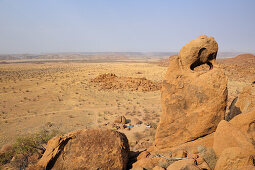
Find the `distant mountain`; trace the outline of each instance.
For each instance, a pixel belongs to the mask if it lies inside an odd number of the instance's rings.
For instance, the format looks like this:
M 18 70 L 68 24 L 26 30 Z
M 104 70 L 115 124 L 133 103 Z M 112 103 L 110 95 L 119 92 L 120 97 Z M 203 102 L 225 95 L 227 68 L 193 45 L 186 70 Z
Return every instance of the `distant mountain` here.
M 219 59 L 217 61 L 218 63 L 229 64 L 233 64 L 242 66 L 249 65 L 255 65 L 255 55 L 251 54 L 240 54 L 233 58 Z
M 238 55 L 244 53 L 242 52 L 218 52 L 217 57 L 218 58 L 232 58 Z
M 141 59 L 162 58 L 167 58 L 172 55 L 177 53 L 175 52 L 151 52 L 147 53 L 143 52 L 91 52 L 85 53 L 64 53 L 44 54 L 15 54 L 11 55 L 11 54 L 4 55 L 0 55 L 0 60 L 49 60 L 53 60 L 51 59 L 58 60 L 62 60 L 60 59 L 67 60 L 75 60 L 79 59 L 84 60 L 115 60 L 136 59 Z
M 137 59 L 167 59 L 171 56 L 179 54 L 176 52 L 83 52 L 81 53 L 56 53 L 46 54 L 48 53 L 42 54 L 0 54 L 0 60 L 4 61 L 5 60 L 116 60 Z M 222 52 L 218 53 L 217 58 L 230 58 L 240 54 L 242 54 L 238 52 Z

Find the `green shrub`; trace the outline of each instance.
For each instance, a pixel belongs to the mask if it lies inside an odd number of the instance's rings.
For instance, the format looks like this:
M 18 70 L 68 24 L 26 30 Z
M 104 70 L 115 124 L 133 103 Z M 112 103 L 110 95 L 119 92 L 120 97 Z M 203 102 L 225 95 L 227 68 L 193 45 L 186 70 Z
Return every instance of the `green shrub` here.
M 0 165 L 3 165 L 9 163 L 12 158 L 14 153 L 12 149 L 11 151 L 10 151 L 0 154 Z
M 56 130 L 49 131 L 44 129 L 37 133 L 26 136 L 21 137 L 17 138 L 16 142 L 14 145 L 14 149 L 16 154 L 31 155 L 36 152 L 40 153 L 44 153 L 45 149 L 46 149 L 45 146 L 49 140 L 59 134 L 60 134 L 60 132 Z
M 11 151 L 1 154 L 0 155 L 0 163 L 3 165 L 9 163 L 14 156 L 15 160 L 11 163 L 16 167 L 20 169 L 23 169 L 28 166 L 30 158 L 32 155 L 37 154 L 39 158 L 40 158 L 45 151 L 46 149 L 45 147 L 48 141 L 52 138 L 56 136 L 61 134 L 58 130 L 53 130 L 49 131 L 44 129 L 36 133 L 32 134 L 26 136 L 18 137 L 12 147 L 13 148 Z

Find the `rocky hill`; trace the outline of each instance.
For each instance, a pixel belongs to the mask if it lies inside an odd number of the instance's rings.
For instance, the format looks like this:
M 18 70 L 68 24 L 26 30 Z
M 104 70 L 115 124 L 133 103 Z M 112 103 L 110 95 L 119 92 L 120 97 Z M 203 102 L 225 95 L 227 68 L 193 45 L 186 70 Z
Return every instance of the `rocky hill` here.
M 100 75 L 92 80 L 90 81 L 93 83 L 101 89 L 105 90 L 110 89 L 115 90 L 117 89 L 131 91 L 155 91 L 160 90 L 161 86 L 161 83 L 157 82 L 153 82 L 145 78 L 141 78 L 123 77 L 119 77 L 112 73 L 107 73 L 109 74 L 104 74 Z M 139 73 L 140 72 L 136 73 L 139 74 Z
M 218 63 L 230 65 L 244 66 L 255 65 L 255 55 L 251 54 L 241 54 L 233 58 L 219 59 L 217 61 Z

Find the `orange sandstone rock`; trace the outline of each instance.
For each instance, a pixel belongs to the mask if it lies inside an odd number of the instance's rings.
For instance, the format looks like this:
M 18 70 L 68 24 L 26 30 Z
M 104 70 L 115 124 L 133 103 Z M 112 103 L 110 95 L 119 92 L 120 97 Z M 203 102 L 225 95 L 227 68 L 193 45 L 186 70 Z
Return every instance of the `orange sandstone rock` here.
M 236 170 L 248 168 L 254 169 L 254 154 L 253 154 L 248 150 L 238 147 L 231 147 L 224 150 L 218 160 L 216 165 L 215 170 Z
M 224 120 L 222 120 L 219 124 L 215 133 L 214 134 L 214 141 L 213 148 L 217 156 L 220 156 L 225 149 L 233 147 L 239 147 L 245 150 L 249 150 L 251 152 L 255 153 L 255 151 L 254 147 L 251 142 L 251 140 L 235 127 L 230 123 Z
M 189 43 L 182 48 L 178 56 L 176 56 L 170 59 L 170 65 L 163 81 L 161 92 L 161 98 L 162 112 L 160 122 L 157 129 L 155 140 L 155 147 L 158 149 L 169 148 L 192 141 L 214 132 L 219 122 L 224 119 L 227 100 L 227 79 L 222 69 L 212 67 L 215 61 L 218 48 L 217 43 L 214 38 L 203 35 Z M 195 68 L 203 64 L 206 64 L 210 66 L 210 70 L 202 71 L 195 71 Z
M 61 137 L 56 137 L 50 140 L 47 145 L 46 151 L 43 156 L 38 162 L 37 167 L 41 167 L 45 169 L 103 169 L 126 169 L 128 158 L 129 148 L 128 141 L 125 135 L 119 132 L 111 130 L 81 130 L 69 133 Z

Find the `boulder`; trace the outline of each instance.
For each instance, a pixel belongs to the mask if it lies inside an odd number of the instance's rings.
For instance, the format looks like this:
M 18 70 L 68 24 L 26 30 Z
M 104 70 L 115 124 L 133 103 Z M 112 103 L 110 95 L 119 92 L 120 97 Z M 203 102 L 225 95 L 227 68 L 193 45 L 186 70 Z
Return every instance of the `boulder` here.
M 251 168 L 255 168 L 254 165 L 254 154 L 253 154 L 247 150 L 244 149 L 239 147 L 231 147 L 224 150 L 218 160 L 216 165 L 215 170 L 235 170 L 244 169 L 250 167 L 249 169 Z
M 45 169 L 126 169 L 127 164 L 128 160 L 129 148 L 128 141 L 125 135 L 119 132 L 111 130 L 104 130 L 100 129 L 96 130 L 90 129 L 92 130 L 81 130 L 69 133 L 63 136 L 59 137 L 52 138 L 48 143 L 44 154 L 36 166 Z
M 238 129 L 235 127 L 230 123 L 224 120 L 222 120 L 219 124 L 215 133 L 214 134 L 214 141 L 213 148 L 217 156 L 220 156 L 223 151 L 228 148 L 237 147 L 239 147 L 245 150 L 249 150 L 251 152 L 255 153 L 255 150 L 251 140 L 246 136 Z
M 197 38 L 198 39 L 193 40 L 184 46 L 180 51 L 179 55 L 178 55 L 181 62 L 180 64 L 184 70 L 194 70 L 194 68 L 203 64 L 206 64 L 210 66 L 210 69 L 212 69 L 215 62 L 218 49 L 218 45 L 216 41 L 215 41 L 213 37 L 207 37 L 206 35 L 202 35 Z
M 155 166 L 152 170 L 165 170 L 165 169 L 159 166 Z
M 243 114 L 238 115 L 231 120 L 230 121 L 231 124 L 239 130 L 245 135 L 252 140 L 252 141 L 255 145 L 255 108 L 253 111 Z
M 211 170 L 211 169 L 207 163 L 205 162 L 202 163 L 198 165 L 197 165 L 200 169 L 205 170 Z
M 127 123 L 127 118 L 126 120 L 125 116 L 118 116 L 114 121 L 114 123 L 125 124 Z
M 218 48 L 217 42 L 211 37 L 209 37 L 202 35 L 184 46 L 181 50 L 178 56 L 172 57 L 170 60 L 170 67 L 168 69 L 162 84 L 161 95 L 162 112 L 159 125 L 158 126 L 155 138 L 155 147 L 158 149 L 169 148 L 192 141 L 214 132 L 219 122 L 224 119 L 227 102 L 227 80 L 223 70 L 213 66 L 215 61 Z M 195 68 L 206 63 L 210 68 L 209 70 L 201 71 L 196 71 Z
M 226 116 L 226 120 L 228 121 L 230 120 L 237 115 L 243 113 L 247 113 L 255 109 L 255 84 L 251 84 L 243 88 L 242 92 L 239 95 L 239 96 L 234 99 L 231 104 L 229 108 L 229 112 Z
M 200 170 L 200 168 L 198 168 L 195 164 L 195 160 L 193 159 L 183 159 L 185 160 L 180 160 L 175 162 L 168 167 L 167 166 L 167 170 L 185 170 L 183 169 L 188 170 Z
M 237 170 L 255 170 L 255 167 L 251 165 L 247 166 L 241 167 Z

